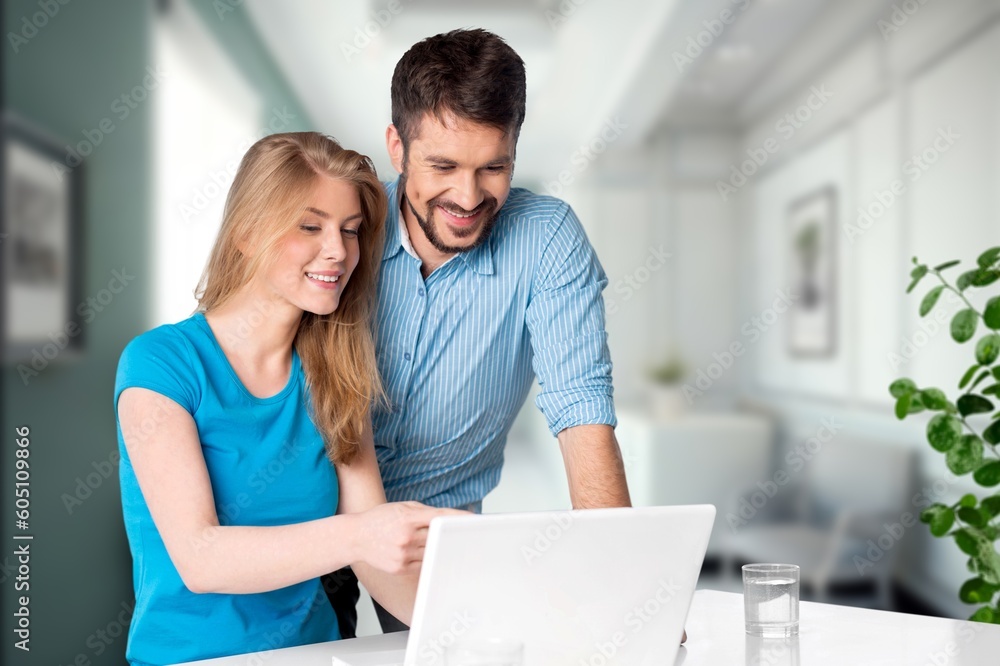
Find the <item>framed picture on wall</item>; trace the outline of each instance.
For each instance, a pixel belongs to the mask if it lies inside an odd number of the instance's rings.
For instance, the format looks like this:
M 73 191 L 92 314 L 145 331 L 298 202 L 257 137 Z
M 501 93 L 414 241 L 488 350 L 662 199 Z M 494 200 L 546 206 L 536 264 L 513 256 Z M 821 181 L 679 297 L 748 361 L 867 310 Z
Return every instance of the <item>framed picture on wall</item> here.
M 78 254 L 81 250 L 81 164 L 72 163 L 66 148 L 38 128 L 11 114 L 3 114 L 3 144 L 0 168 L 3 184 L 3 217 L 0 229 L 0 255 L 2 259 L 2 288 L 0 292 L 0 320 L 2 324 L 4 361 L 38 371 L 57 359 L 82 348 L 83 334 L 75 309 L 82 299 L 82 282 Z
M 788 342 L 790 354 L 799 357 L 832 357 L 836 354 L 837 308 L 837 235 L 836 230 L 838 197 L 835 186 L 826 186 L 795 201 L 789 207 L 787 250 L 791 290 L 796 299 L 790 310 Z

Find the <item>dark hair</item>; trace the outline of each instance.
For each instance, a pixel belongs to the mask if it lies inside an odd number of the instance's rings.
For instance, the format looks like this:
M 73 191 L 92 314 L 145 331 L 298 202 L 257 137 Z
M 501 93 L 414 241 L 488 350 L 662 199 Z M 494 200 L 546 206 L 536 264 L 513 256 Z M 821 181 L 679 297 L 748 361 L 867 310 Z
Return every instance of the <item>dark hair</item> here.
M 482 29 L 462 29 L 430 37 L 412 46 L 397 63 L 391 82 L 392 120 L 406 150 L 424 114 L 433 113 L 440 121 L 448 111 L 462 119 L 490 126 L 512 134 L 516 142 L 525 114 L 526 85 L 524 63 L 515 51 L 499 36 Z

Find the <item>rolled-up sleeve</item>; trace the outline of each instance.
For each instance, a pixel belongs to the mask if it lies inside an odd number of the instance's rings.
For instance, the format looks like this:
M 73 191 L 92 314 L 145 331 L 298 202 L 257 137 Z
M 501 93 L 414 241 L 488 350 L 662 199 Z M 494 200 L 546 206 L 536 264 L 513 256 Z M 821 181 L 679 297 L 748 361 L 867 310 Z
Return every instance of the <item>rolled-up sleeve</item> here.
M 541 387 L 536 404 L 546 418 L 551 432 L 555 435 L 569 427 L 593 424 L 617 425 L 613 400 L 612 365 L 608 348 L 602 292 L 609 282 L 578 219 L 570 207 L 564 204 L 560 214 L 551 221 L 551 232 L 543 246 L 526 313 L 526 320 L 531 338 L 534 369 Z

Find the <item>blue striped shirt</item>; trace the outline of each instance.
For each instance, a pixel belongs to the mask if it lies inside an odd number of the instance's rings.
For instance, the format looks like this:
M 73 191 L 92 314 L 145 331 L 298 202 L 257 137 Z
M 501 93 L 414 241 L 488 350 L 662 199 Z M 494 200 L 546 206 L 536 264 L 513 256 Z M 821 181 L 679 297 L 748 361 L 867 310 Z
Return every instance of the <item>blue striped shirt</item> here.
M 577 217 L 564 201 L 514 187 L 499 213 L 488 242 L 469 252 L 457 254 L 424 279 L 419 259 L 411 255 L 400 214 L 396 182 L 385 184 L 390 203 L 378 293 L 376 349 L 379 367 L 391 405 L 373 413 L 375 448 L 389 501 L 415 500 L 439 507 L 480 507 L 481 499 L 499 483 L 507 434 L 537 374 L 541 390 L 536 402 L 554 436 L 567 427 L 588 424 L 616 425 L 602 291 L 608 281 Z

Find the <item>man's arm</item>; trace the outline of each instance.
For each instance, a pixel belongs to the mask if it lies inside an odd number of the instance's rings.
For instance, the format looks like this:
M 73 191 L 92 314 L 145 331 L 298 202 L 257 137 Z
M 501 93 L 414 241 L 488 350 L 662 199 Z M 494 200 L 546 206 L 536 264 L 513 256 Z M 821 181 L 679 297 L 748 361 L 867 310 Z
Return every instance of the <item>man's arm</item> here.
M 583 509 L 609 507 L 627 507 L 631 505 L 620 449 L 611 426 L 603 425 L 580 425 L 562 430 L 557 436 L 565 463 L 573 509 Z

